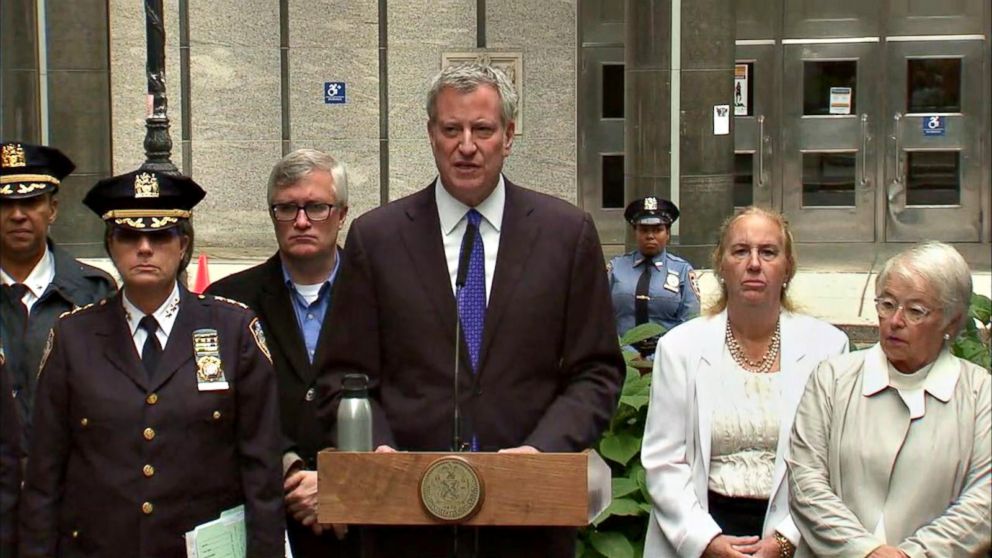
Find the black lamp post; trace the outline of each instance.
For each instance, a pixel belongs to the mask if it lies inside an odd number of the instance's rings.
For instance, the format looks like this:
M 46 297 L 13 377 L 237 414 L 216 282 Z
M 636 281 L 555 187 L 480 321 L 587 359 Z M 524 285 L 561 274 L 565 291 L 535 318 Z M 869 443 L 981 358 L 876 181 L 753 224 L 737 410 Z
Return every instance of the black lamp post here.
M 179 174 L 178 170 L 171 160 L 172 141 L 169 132 L 169 120 L 167 114 L 167 104 L 165 77 L 165 31 L 163 17 L 163 0 L 145 0 L 147 55 L 146 71 L 147 75 L 147 90 L 152 103 L 151 112 L 146 119 L 146 135 L 144 141 L 146 160 L 141 168 L 171 174 Z

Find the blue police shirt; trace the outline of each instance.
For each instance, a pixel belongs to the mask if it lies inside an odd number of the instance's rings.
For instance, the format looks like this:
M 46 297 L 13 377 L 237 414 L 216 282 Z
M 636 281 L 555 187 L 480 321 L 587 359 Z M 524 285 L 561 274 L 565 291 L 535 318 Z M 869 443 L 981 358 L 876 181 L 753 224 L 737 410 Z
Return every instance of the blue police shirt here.
M 656 269 L 652 273 L 648 291 L 650 299 L 648 305 L 648 317 L 650 322 L 660 324 L 667 330 L 698 315 L 700 310 L 698 291 L 695 281 L 695 273 L 690 263 L 679 257 L 665 251 L 654 258 L 653 264 Z M 614 258 L 609 263 L 609 282 L 619 336 L 635 326 L 635 295 L 638 282 L 643 271 L 646 259 L 638 250 Z
M 341 255 L 338 251 L 334 266 L 328 278 L 320 289 L 317 299 L 310 305 L 296 288 L 285 267 L 282 267 L 284 279 L 290 292 L 290 297 L 300 330 L 303 335 L 309 361 L 313 362 L 322 324 L 330 305 L 330 289 L 336 277 L 340 265 Z

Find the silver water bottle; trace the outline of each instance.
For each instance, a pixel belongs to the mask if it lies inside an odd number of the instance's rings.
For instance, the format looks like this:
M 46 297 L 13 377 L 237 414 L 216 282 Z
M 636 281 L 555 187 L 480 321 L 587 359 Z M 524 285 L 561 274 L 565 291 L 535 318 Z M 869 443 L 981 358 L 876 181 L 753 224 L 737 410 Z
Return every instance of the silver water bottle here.
M 338 451 L 356 451 L 367 452 L 372 451 L 372 416 L 371 407 L 368 397 L 368 377 L 364 374 L 345 374 L 342 384 L 343 393 L 337 412 L 337 435 Z

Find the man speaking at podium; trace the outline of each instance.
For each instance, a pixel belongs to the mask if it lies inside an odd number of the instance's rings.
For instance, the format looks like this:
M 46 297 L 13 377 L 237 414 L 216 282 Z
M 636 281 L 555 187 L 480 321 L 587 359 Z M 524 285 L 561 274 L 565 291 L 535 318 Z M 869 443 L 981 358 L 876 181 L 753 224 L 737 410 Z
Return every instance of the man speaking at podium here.
M 482 64 L 446 68 L 435 78 L 427 98 L 428 132 L 439 177 L 421 191 L 365 214 L 353 223 L 346 241 L 344 262 L 332 302 L 332 321 L 343 325 L 332 332 L 320 383 L 324 399 L 319 413 L 332 424 L 345 372 L 362 372 L 370 377 L 375 451 L 443 451 L 576 452 L 591 447 L 605 428 L 615 408 L 624 372 L 599 238 L 590 216 L 564 201 L 517 186 L 500 174 L 514 138 L 517 97 L 504 73 Z M 557 528 L 369 528 L 363 537 L 369 556 L 449 557 L 456 546 L 460 556 L 497 557 L 574 557 L 575 530 Z M 453 427 L 456 406 L 462 420 Z

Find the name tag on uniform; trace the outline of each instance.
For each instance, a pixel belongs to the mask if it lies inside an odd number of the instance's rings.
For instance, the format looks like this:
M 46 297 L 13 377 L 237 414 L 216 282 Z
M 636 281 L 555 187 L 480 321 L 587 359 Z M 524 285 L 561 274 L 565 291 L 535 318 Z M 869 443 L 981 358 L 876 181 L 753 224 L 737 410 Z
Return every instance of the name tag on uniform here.
M 678 293 L 680 291 L 681 281 L 678 272 L 672 271 L 668 271 L 665 281 L 664 288 L 674 293 Z
M 193 332 L 193 343 L 195 360 L 197 365 L 197 386 L 200 391 L 209 391 L 228 390 L 229 386 L 224 373 L 219 351 L 219 336 L 216 329 L 198 329 Z

